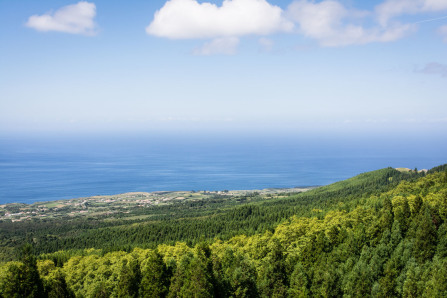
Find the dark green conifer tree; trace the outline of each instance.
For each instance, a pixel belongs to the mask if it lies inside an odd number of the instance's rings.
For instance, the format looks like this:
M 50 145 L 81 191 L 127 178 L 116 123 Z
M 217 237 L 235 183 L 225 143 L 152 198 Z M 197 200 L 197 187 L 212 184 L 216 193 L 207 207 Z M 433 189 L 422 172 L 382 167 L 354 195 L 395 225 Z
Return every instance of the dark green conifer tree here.
M 171 281 L 168 297 L 213 297 L 213 291 L 212 276 L 209 275 L 207 264 L 202 257 L 197 257 L 191 254 L 185 254 L 177 266 Z
M 215 291 L 215 296 L 220 297 L 257 297 L 258 295 L 256 284 L 256 271 L 253 264 L 243 255 L 235 255 L 232 249 L 227 249 L 222 260 L 222 272 L 221 276 L 217 282 L 222 281 L 223 282 L 219 290 Z
M 413 210 L 412 214 L 413 216 L 417 216 L 420 211 L 421 208 L 423 204 L 423 201 L 420 195 L 417 195 L 414 200 L 413 206 Z
M 420 282 L 422 273 L 421 269 L 417 263 L 413 258 L 409 263 L 407 267 L 408 267 L 406 273 L 406 278 L 403 285 L 403 296 L 406 297 L 414 297 L 412 298 L 420 297 L 422 296 L 421 281 Z
M 392 225 L 394 221 L 394 215 L 392 209 L 392 205 L 391 201 L 387 196 L 384 200 L 383 207 L 382 206 L 381 216 L 379 220 L 382 230 L 389 229 L 391 229 Z
M 431 259 L 435 253 L 437 242 L 437 235 L 435 226 L 433 222 L 429 206 L 424 204 L 423 209 L 417 220 L 417 228 L 415 233 L 414 248 L 414 255 L 416 259 L 419 263 L 423 263 L 426 261 Z
M 2 291 L 5 297 L 44 297 L 44 291 L 43 284 L 38 272 L 36 259 L 34 255 L 30 244 L 25 244 L 20 251 L 20 259 L 23 265 L 15 266 L 15 265 L 10 267 L 10 279 L 5 282 L 4 283 Z
M 310 297 L 309 284 L 309 278 L 303 265 L 299 262 L 298 262 L 295 267 L 290 279 L 290 287 L 288 291 L 288 296 L 291 297 Z
M 140 297 L 164 297 L 167 295 L 169 287 L 169 277 L 166 265 L 163 260 L 162 256 L 157 250 L 153 250 L 149 255 L 147 259 L 143 264 L 143 268 L 141 270 L 141 280 L 139 292 Z M 130 278 L 128 285 L 132 287 L 137 283 L 138 277 L 136 273 L 128 275 L 132 278 Z M 133 268 L 129 268 L 130 271 Z
M 446 258 L 447 256 L 447 222 L 444 222 L 439 228 L 437 232 L 438 236 L 437 235 L 438 243 L 436 250 L 436 255 L 440 258 Z
M 284 297 L 287 295 L 288 287 L 288 280 L 285 265 L 285 259 L 283 254 L 281 245 L 278 242 L 274 243 L 271 251 L 264 261 L 265 261 L 263 268 L 263 270 L 260 275 L 258 284 L 258 288 L 262 297 Z
M 138 297 L 140 284 L 141 280 L 141 272 L 139 263 L 137 259 L 129 259 L 131 260 L 123 259 L 124 263 L 122 267 L 120 276 L 118 284 L 118 290 L 117 297 Z

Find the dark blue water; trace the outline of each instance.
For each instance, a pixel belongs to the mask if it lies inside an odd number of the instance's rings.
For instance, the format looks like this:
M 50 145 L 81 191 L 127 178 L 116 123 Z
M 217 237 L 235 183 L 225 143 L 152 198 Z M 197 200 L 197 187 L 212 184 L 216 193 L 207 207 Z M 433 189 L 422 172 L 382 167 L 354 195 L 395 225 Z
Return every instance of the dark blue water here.
M 286 187 L 324 185 L 351 177 L 360 173 L 386 167 L 430 168 L 447 162 L 447 140 L 436 138 L 415 141 L 411 138 L 396 139 L 356 137 L 337 138 L 333 137 L 257 136 L 246 137 L 180 136 L 140 135 L 131 137 L 101 136 L 4 137 L 0 138 L 0 203 L 20 202 L 31 203 L 37 201 L 55 200 L 97 195 L 106 195 L 138 191 L 187 190 L 259 189 L 273 187 Z

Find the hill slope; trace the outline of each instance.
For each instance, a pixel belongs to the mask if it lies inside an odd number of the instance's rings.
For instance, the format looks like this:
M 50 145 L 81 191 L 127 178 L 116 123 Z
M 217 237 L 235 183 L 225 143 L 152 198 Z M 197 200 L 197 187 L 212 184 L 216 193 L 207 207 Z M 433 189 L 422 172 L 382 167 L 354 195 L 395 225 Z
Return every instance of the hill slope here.
M 49 295 L 56 293 L 74 294 L 79 297 L 106 296 L 166 296 L 170 297 L 211 296 L 221 297 L 324 296 L 364 296 L 445 297 L 447 293 L 447 172 L 434 172 L 426 176 L 399 172 L 393 169 L 382 169 L 305 193 L 282 198 L 255 201 L 243 206 L 236 206 L 203 218 L 195 216 L 170 221 L 181 232 L 183 223 L 193 236 L 208 228 L 233 227 L 250 232 L 230 237 L 230 231 L 221 239 L 213 238 L 214 229 L 193 247 L 180 242 L 173 245 L 159 244 L 155 250 L 137 248 L 127 251 L 106 252 L 100 249 L 61 251 L 40 256 L 37 263 L 28 250 L 23 251 L 22 262 L 10 262 L 3 265 L 0 271 L 0 292 L 4 297 L 13 292 L 25 291 L 21 285 L 32 284 L 34 293 Z M 144 230 L 150 223 L 113 227 L 112 232 L 122 229 L 122 235 L 134 236 L 133 231 Z
M 401 181 L 415 179 L 423 174 L 412 174 L 402 173 L 392 168 L 388 168 L 358 175 L 350 179 L 302 193 L 287 193 L 275 195 L 250 194 L 230 197 L 223 195 L 216 195 L 203 199 L 178 201 L 167 205 L 132 208 L 118 217 L 110 211 L 96 216 L 91 215 L 73 218 L 68 217 L 18 222 L 4 221 L 0 223 L 0 245 L 2 252 L 0 259 L 8 260 L 17 253 L 13 252 L 27 242 L 33 243 L 36 253 L 48 253 L 63 249 L 101 248 L 108 251 L 129 250 L 134 247 L 153 248 L 159 244 L 166 243 L 173 244 L 177 241 L 184 241 L 192 245 L 204 240 L 218 238 L 224 240 L 239 234 L 251 235 L 273 229 L 280 223 L 294 215 L 299 216 L 316 216 L 315 209 L 322 211 L 317 216 L 323 216 L 325 211 L 329 210 L 338 204 L 343 204 L 346 211 L 354 207 L 360 198 L 385 191 L 396 185 Z M 89 210 L 89 204 L 84 204 L 84 210 Z

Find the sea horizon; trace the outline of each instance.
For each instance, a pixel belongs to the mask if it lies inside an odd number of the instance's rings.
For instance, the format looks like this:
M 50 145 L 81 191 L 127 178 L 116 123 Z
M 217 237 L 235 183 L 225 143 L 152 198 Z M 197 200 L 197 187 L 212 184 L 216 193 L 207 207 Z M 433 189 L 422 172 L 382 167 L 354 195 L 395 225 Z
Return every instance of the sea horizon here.
M 362 137 L 358 136 L 330 137 L 287 135 L 186 135 L 136 134 L 115 136 L 107 135 L 88 136 L 56 135 L 33 137 L 26 136 L 2 137 L 0 143 L 0 196 L 0 204 L 11 203 L 29 203 L 135 192 L 195 190 L 195 191 L 248 190 L 271 188 L 286 188 L 325 185 L 349 178 L 361 173 L 387 167 L 430 168 L 446 163 L 447 142 L 434 136 L 417 142 L 409 138 Z

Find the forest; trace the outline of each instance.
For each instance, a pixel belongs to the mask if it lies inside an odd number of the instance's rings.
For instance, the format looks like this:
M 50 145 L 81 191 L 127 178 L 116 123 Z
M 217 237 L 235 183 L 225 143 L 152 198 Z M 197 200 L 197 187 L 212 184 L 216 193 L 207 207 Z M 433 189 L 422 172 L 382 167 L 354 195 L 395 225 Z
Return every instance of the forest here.
M 427 174 L 415 171 L 403 172 L 388 168 L 362 174 L 347 180 L 299 194 L 290 194 L 275 198 L 254 197 L 229 200 L 218 198 L 208 201 L 180 203 L 150 210 L 152 216 L 144 220 L 109 222 L 104 219 L 86 220 L 64 224 L 60 222 L 22 223 L 0 223 L 0 243 L 3 253 L 0 268 L 0 297 L 341 297 L 447 297 L 447 164 L 429 170 Z

